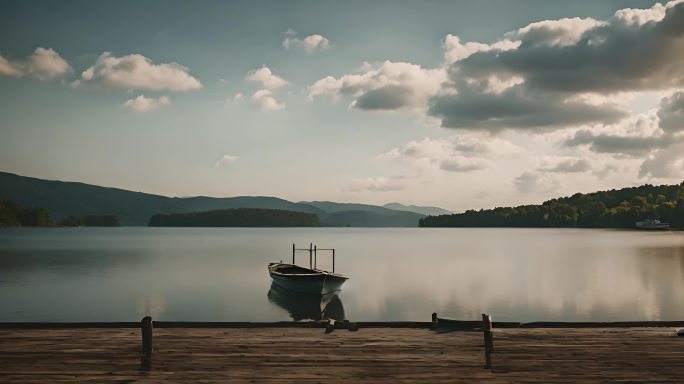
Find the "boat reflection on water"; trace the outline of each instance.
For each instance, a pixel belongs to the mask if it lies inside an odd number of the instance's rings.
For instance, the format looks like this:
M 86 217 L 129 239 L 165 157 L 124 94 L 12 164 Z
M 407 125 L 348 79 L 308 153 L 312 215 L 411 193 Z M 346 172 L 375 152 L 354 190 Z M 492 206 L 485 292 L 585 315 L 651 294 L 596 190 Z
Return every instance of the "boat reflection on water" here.
M 326 319 L 345 320 L 345 317 L 343 305 L 338 295 L 338 291 L 329 293 L 324 295 L 303 293 L 296 292 L 285 289 L 276 284 L 272 283 L 268 294 L 268 298 L 270 302 L 286 310 L 294 321 L 309 320 L 321 320 Z

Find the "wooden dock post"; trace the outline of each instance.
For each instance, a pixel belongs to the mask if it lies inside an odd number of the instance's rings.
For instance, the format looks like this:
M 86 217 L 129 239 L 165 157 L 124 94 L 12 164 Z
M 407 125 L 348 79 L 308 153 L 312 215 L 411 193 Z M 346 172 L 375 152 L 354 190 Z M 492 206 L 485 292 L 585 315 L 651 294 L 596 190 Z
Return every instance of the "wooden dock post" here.
M 484 339 L 485 353 L 485 364 L 484 368 L 487 369 L 491 368 L 492 363 L 491 360 L 491 354 L 493 350 L 493 340 L 491 316 L 486 314 L 482 314 L 482 327 Z
M 292 264 L 295 264 L 295 254 L 296 250 L 295 245 L 293 242 L 292 249 Z
M 151 367 L 151 362 L 153 345 L 152 342 L 153 331 L 152 318 L 149 316 L 145 316 L 141 321 L 142 347 L 142 353 L 140 358 L 141 368 L 148 371 Z

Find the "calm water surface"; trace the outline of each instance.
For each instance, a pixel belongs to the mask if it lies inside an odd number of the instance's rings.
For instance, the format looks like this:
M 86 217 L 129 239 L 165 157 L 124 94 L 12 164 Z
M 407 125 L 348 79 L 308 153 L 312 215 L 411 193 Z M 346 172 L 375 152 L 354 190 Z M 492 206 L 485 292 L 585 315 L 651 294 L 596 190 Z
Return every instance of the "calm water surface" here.
M 527 321 L 537 320 L 594 321 L 636 320 L 684 320 L 684 232 L 653 232 L 559 229 L 367 229 L 336 228 L 276 229 L 230 228 L 63 228 L 55 229 L 0 229 L 0 321 L 136 321 L 148 314 L 159 320 L 214 321 L 269 321 L 303 319 L 321 307 L 352 320 L 429 320 L 432 312 L 459 319 L 477 319 L 480 313 L 491 313 L 496 320 Z M 304 246 L 310 243 L 337 249 L 337 271 L 350 277 L 337 297 L 320 301 L 272 289 L 266 266 L 271 261 L 290 260 L 292 242 Z M 329 267 L 330 259 L 319 254 L 319 267 Z M 308 263 L 308 255 L 300 254 L 298 261 Z

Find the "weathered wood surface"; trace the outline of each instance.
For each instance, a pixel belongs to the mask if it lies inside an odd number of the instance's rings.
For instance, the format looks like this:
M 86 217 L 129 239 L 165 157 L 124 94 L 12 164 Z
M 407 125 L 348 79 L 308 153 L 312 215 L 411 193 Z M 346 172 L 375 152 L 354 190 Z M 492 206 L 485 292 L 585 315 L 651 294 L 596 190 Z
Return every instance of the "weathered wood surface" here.
M 140 370 L 139 361 L 141 346 L 140 329 L 111 328 L 107 329 L 0 329 L 0 383 L 73 382 L 141 382 L 195 382 L 200 383 L 239 382 L 272 383 L 294 382 L 313 383 L 322 382 L 373 383 L 418 382 L 422 383 L 487 381 L 496 383 L 604 381 L 663 382 L 681 382 L 684 377 L 684 337 L 677 337 L 672 328 L 530 329 L 493 329 L 495 349 L 492 355 L 492 370 L 483 369 L 484 346 L 481 332 L 457 332 L 437 333 L 425 329 L 361 328 L 357 333 L 339 329 L 327 335 L 322 328 L 159 328 L 155 326 L 153 359 L 150 371 Z

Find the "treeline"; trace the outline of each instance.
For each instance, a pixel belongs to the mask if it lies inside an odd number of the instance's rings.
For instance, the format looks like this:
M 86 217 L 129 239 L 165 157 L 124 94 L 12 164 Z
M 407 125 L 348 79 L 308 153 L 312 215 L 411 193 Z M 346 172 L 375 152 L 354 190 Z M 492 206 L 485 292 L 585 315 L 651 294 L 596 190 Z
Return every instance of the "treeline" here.
M 549 200 L 540 205 L 527 205 L 515 207 L 500 207 L 484 210 L 469 210 L 460 214 L 429 216 L 419 221 L 419 227 L 568 227 L 591 228 L 634 228 L 636 221 L 652 218 L 656 218 L 676 228 L 684 228 L 684 182 L 678 185 L 666 185 L 656 186 L 650 185 L 584 194 L 578 193 L 571 196 Z
M 274 209 L 244 208 L 238 208 L 234 209 L 214 210 L 201 212 L 170 214 L 157 214 L 152 216 L 148 225 L 152 227 L 313 227 L 320 226 L 319 217 L 315 214 Z
M 13 202 L 5 200 L 0 200 L 0 227 L 43 227 L 54 226 L 54 223 L 46 210 L 39 208 L 25 208 Z
M 57 223 L 53 220 L 45 209 L 39 208 L 25 208 L 11 201 L 5 200 L 0 200 L 0 227 L 47 227 L 64 226 L 68 227 L 83 226 L 118 226 L 120 225 L 117 217 L 112 215 L 90 215 L 83 217 L 78 217 L 74 216 L 68 217 Z

